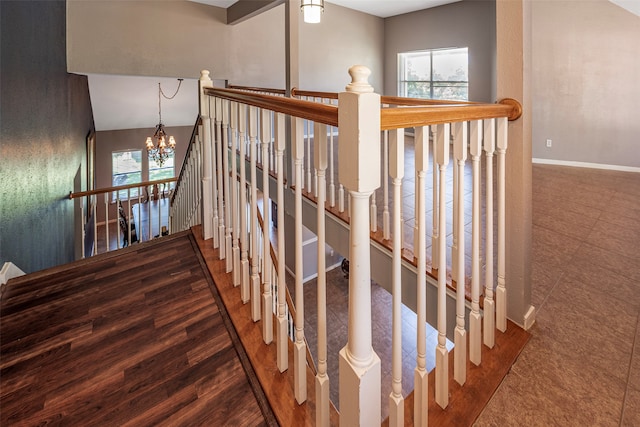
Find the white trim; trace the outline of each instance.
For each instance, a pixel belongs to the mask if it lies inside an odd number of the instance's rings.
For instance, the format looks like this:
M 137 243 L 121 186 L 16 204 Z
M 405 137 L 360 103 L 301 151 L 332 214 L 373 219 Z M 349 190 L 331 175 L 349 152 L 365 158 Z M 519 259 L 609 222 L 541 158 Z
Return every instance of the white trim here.
M 536 315 L 536 311 L 534 305 L 530 305 L 528 310 L 524 317 L 524 328 L 522 329 L 528 330 L 532 327 L 535 322 Z
M 543 164 L 585 168 L 600 169 L 630 172 L 640 173 L 640 167 L 623 166 L 619 165 L 613 165 L 594 163 L 571 161 L 558 160 L 537 158 L 533 158 L 531 163 L 538 164 Z
M 2 267 L 0 271 L 0 296 L 4 292 L 6 283 L 11 279 L 17 277 L 27 274 L 11 262 L 5 262 Z

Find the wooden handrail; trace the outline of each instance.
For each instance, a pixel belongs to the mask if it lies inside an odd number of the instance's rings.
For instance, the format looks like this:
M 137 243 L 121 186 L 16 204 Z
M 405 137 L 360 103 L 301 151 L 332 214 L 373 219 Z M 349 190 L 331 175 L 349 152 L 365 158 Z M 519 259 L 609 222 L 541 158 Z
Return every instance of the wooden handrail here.
M 303 96 L 321 98 L 338 99 L 338 93 L 334 92 L 329 92 L 311 91 L 301 90 L 297 88 L 291 88 L 291 97 L 299 97 Z
M 386 130 L 464 121 L 507 117 L 511 120 L 515 120 L 521 116 L 522 110 L 520 103 L 516 100 L 509 98 L 502 100 L 496 104 L 488 104 L 468 102 L 429 100 L 412 100 L 407 98 L 383 97 L 382 100 L 391 102 L 407 102 L 409 106 L 381 109 L 381 130 Z M 267 109 L 333 126 L 338 126 L 338 111 L 337 106 L 290 98 L 286 98 L 260 94 L 252 94 L 230 89 L 205 88 L 205 94 L 248 104 L 254 106 Z M 307 91 L 295 91 L 297 95 L 311 92 Z M 312 92 L 317 94 L 329 94 L 322 92 Z
M 510 100 L 496 104 L 463 104 L 431 106 L 427 105 L 416 107 L 385 108 L 381 110 L 381 130 L 387 130 L 464 121 L 488 119 L 502 117 L 508 117 L 510 121 L 519 118 L 521 114 L 521 105 L 514 100 Z
M 254 94 L 233 89 L 210 88 L 204 88 L 205 95 L 213 96 L 250 105 L 256 107 L 263 108 L 293 116 L 333 126 L 338 126 L 338 110 L 336 106 L 301 100 L 293 98 L 288 98 L 277 96 L 261 94 Z
M 77 192 L 70 192 L 69 199 L 80 198 L 78 197 L 88 196 L 96 194 L 100 194 L 133 188 L 148 186 L 158 184 L 163 184 L 177 181 L 177 178 L 173 177 L 160 180 L 148 181 L 132 184 L 120 186 L 108 187 L 103 188 L 89 191 Z
M 468 101 L 454 100 L 431 99 L 417 98 L 400 97 L 390 96 L 381 96 L 381 103 L 383 104 L 401 106 L 408 106 L 431 105 L 449 105 L 453 104 L 457 105 L 474 104 L 480 104 L 482 103 Z
M 235 85 L 228 85 L 228 89 L 232 89 L 248 91 L 259 92 L 266 92 L 273 93 L 281 95 L 285 95 L 286 91 L 283 89 L 264 88 L 247 86 Z

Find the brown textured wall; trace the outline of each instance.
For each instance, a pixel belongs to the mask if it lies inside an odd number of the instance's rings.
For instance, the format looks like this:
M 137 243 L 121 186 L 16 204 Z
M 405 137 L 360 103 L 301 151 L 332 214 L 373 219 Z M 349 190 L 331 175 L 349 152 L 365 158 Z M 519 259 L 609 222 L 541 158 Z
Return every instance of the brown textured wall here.
M 85 189 L 86 159 L 86 136 L 94 127 L 86 77 L 66 73 L 66 5 L 64 1 L 1 1 L 0 6 L 1 104 L 0 113 L 0 264 L 10 260 L 27 273 L 72 261 L 76 256 L 74 202 L 68 199 L 69 191 Z

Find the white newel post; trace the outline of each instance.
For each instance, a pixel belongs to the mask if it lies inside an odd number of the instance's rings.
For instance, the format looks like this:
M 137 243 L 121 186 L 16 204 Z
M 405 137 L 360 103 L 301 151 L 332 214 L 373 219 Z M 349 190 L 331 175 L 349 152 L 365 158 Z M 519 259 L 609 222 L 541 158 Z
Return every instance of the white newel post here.
M 314 166 L 317 173 L 318 184 L 316 188 L 318 193 L 317 200 L 317 260 L 318 264 L 317 289 L 317 322 L 318 366 L 315 385 L 316 397 L 316 426 L 323 426 L 328 427 L 330 423 L 330 400 L 329 377 L 327 373 L 327 320 L 326 281 L 325 226 L 326 175 L 327 163 L 327 125 L 316 122 L 314 126 Z
M 393 247 L 392 270 L 392 326 L 393 330 L 392 337 L 392 389 L 389 399 L 389 427 L 404 427 L 404 399 L 402 393 L 402 323 L 401 294 L 402 290 L 401 275 L 402 269 L 401 265 L 402 251 L 401 239 L 402 229 L 401 209 L 402 201 L 402 180 L 404 176 L 404 128 L 384 132 L 384 143 L 385 162 L 389 160 L 389 167 L 382 167 L 385 172 L 388 168 L 388 173 L 382 176 L 385 183 L 389 175 L 392 179 L 393 195 L 393 224 L 392 243 Z M 388 209 L 388 199 L 384 203 L 387 210 L 387 221 L 389 220 Z M 415 401 L 420 402 L 419 398 L 416 391 Z M 389 192 L 385 190 L 386 200 Z M 389 234 L 388 228 L 385 233 Z
M 294 354 L 294 394 L 298 403 L 301 404 L 305 402 L 307 397 L 306 366 L 306 342 L 304 338 L 304 299 L 303 282 L 302 223 L 302 188 L 304 180 L 303 169 L 304 145 L 304 123 L 302 118 L 292 118 L 292 154 L 294 159 L 295 169 L 295 280 L 295 331 Z
M 426 222 L 425 181 L 429 159 L 429 126 L 415 127 L 415 144 L 416 198 L 415 213 L 416 217 L 417 241 L 414 248 L 414 252 L 417 256 L 417 281 L 416 285 L 417 315 L 417 354 L 416 367 L 414 371 L 414 424 L 418 427 L 426 427 L 428 423 L 428 372 L 426 368 L 426 244 Z
M 480 281 L 480 222 L 481 218 L 480 203 L 480 181 L 481 177 L 480 172 L 481 167 L 480 163 L 482 151 L 482 120 L 475 120 L 470 123 L 470 137 L 469 150 L 472 161 L 473 184 L 472 201 L 472 247 L 471 312 L 469 318 L 469 357 L 471 362 L 477 366 L 481 364 L 481 347 L 482 337 L 481 326 L 482 318 L 479 309 Z
M 286 144 L 286 138 L 285 133 L 286 129 L 285 120 L 285 116 L 281 113 L 276 113 L 275 121 L 275 137 L 277 169 L 277 207 L 278 263 L 277 269 L 278 285 L 278 321 L 276 333 L 277 345 L 277 365 L 280 372 L 285 372 L 288 368 L 288 322 L 286 314 L 286 287 L 285 254 L 284 215 L 285 211 L 284 206 L 284 151 Z
M 349 192 L 351 203 L 350 207 L 351 225 L 350 229 L 349 320 L 347 345 L 340 351 L 339 364 L 340 426 L 370 426 L 379 425 L 381 421 L 380 395 L 381 391 L 381 363 L 372 346 L 370 245 L 369 238 L 369 197 L 380 185 L 380 167 L 371 165 L 380 165 L 380 96 L 374 93 L 367 80 L 371 70 L 363 66 L 353 66 L 348 70 L 353 80 L 339 96 L 339 132 L 341 140 L 339 147 L 339 158 L 353 160 L 339 163 L 339 180 Z
M 456 324 L 454 338 L 454 378 L 460 385 L 464 385 L 466 378 L 467 356 L 467 336 L 465 325 L 465 240 L 464 197 L 464 172 L 467 155 L 467 122 L 455 122 L 454 127 L 454 161 L 458 168 L 454 168 L 457 175 L 457 184 L 454 191 L 454 224 L 456 224 L 457 238 L 457 249 L 452 252 L 452 259 L 456 259 L 455 267 L 451 272 L 456 281 Z
M 269 172 L 268 162 L 269 156 L 269 146 L 271 139 L 271 111 L 262 108 L 261 113 L 261 133 L 260 137 L 262 152 L 262 169 L 263 191 L 263 261 L 264 265 L 262 273 L 263 288 L 262 301 L 262 315 L 263 337 L 265 344 L 270 344 L 273 339 L 273 297 L 271 293 L 271 251 L 270 228 L 271 224 L 270 213 Z
M 200 118 L 202 122 L 203 134 L 202 182 L 203 224 L 203 237 L 205 240 L 213 237 L 214 233 L 212 211 L 213 213 L 212 160 L 212 141 L 209 114 L 209 97 L 204 94 L 204 88 L 213 87 L 213 82 L 209 76 L 210 72 L 207 70 L 202 70 L 199 83 Z

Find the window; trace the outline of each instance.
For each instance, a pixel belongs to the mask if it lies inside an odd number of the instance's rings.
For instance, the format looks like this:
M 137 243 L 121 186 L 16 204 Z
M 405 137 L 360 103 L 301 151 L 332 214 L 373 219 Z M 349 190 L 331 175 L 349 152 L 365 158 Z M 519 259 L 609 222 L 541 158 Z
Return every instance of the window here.
M 402 53 L 398 55 L 399 78 L 398 95 L 404 97 L 433 99 L 468 100 L 468 48 L 455 48 L 451 49 L 426 50 Z
M 161 166 L 150 157 L 149 158 L 149 181 L 152 181 L 170 178 L 174 177 L 174 159 L 175 153 L 171 153 L 162 166 Z
M 119 186 L 138 183 L 142 182 L 142 150 L 130 150 L 128 151 L 118 151 L 112 153 L 112 186 Z M 138 188 L 132 188 L 128 194 L 128 190 L 119 190 L 119 200 L 126 200 L 129 193 L 131 197 L 138 197 Z M 113 191 L 112 200 L 116 201 L 116 192 Z

